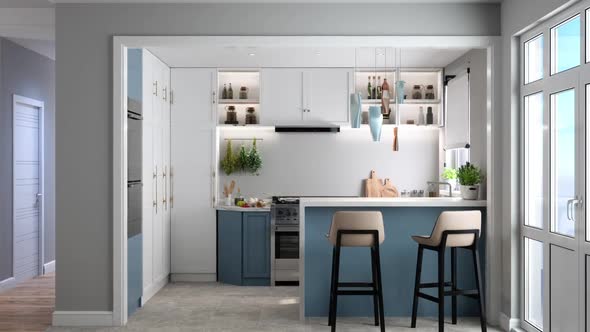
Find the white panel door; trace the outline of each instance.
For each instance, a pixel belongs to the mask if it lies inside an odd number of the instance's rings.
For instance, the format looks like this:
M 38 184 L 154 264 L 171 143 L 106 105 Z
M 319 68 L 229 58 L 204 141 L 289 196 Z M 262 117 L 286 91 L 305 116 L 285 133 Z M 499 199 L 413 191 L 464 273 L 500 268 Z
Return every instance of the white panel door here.
M 304 114 L 304 121 L 315 122 L 345 123 L 349 122 L 349 96 L 351 92 L 351 86 L 352 70 L 345 68 L 323 68 L 321 69 L 309 69 L 304 72 L 304 108 L 308 110 Z
M 172 188 L 171 272 L 175 274 L 216 274 L 216 216 L 213 204 L 214 136 L 216 120 L 213 95 L 216 85 L 215 81 L 216 71 L 209 69 L 187 68 L 172 68 L 171 73 L 171 82 L 173 93 L 173 102 L 171 106 L 171 142 Z
M 17 282 L 23 281 L 41 274 L 42 242 L 42 143 L 42 115 L 43 103 L 38 101 L 14 95 L 13 105 L 14 111 L 13 144 L 13 194 L 13 231 L 14 269 L 13 274 Z
M 261 124 L 265 125 L 286 124 L 291 124 L 300 123 L 303 119 L 303 70 L 299 69 L 285 68 L 265 68 L 261 70 L 261 101 Z

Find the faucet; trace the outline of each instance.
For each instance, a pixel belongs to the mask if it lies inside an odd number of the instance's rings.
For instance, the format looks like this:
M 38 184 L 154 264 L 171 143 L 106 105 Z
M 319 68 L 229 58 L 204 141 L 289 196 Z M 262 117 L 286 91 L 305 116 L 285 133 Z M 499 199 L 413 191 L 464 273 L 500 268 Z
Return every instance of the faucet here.
M 452 185 L 448 182 L 429 181 L 428 181 L 427 183 L 428 185 L 432 184 L 437 185 L 447 185 L 449 188 L 449 197 L 452 197 Z

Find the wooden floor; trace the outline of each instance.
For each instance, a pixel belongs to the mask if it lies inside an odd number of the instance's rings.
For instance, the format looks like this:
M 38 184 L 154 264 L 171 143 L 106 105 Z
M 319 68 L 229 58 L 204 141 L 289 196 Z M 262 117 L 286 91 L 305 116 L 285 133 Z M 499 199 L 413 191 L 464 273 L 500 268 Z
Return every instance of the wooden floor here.
M 55 275 L 51 273 L 20 284 L 16 287 L 2 292 L 0 292 L 0 332 L 9 331 L 13 332 L 22 331 L 45 331 L 51 324 L 51 319 L 55 303 Z

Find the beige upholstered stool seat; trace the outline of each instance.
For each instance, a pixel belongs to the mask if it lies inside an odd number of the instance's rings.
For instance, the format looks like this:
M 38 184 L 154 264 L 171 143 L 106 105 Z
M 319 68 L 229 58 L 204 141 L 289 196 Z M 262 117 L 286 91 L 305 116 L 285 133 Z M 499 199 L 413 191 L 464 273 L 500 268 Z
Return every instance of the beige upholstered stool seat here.
M 381 212 L 377 211 L 338 211 L 334 214 L 328 237 L 329 241 L 335 246 L 337 242 L 337 234 L 339 230 L 361 230 L 365 231 L 370 230 L 377 230 L 379 234 L 379 245 L 385 240 L 384 231 L 383 218 Z M 368 234 L 342 234 L 341 246 L 346 247 L 370 247 L 374 245 L 373 235 Z
M 442 238 L 442 233 L 445 231 L 458 230 L 467 230 L 476 229 L 481 231 L 481 211 L 443 211 L 440 215 L 430 236 L 412 236 L 413 240 L 422 245 L 434 247 L 439 246 Z M 455 235 L 457 234 L 448 236 L 446 244 L 447 247 L 466 247 L 472 245 L 474 241 L 474 235 L 469 234 L 463 235 Z

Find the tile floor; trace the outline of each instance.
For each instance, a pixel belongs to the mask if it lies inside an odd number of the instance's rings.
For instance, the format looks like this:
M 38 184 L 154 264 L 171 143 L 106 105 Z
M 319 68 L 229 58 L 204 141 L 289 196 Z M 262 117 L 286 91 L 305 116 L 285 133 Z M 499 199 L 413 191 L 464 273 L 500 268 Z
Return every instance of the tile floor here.
M 208 283 L 199 284 L 175 283 L 168 285 L 163 289 L 129 319 L 128 325 L 124 328 L 82 329 L 52 328 L 46 330 L 52 332 L 73 332 L 98 331 L 103 332 L 126 331 L 170 332 L 199 331 L 261 331 L 293 332 L 302 331 L 330 331 L 326 318 L 312 319 L 306 322 L 299 322 L 297 288 L 293 287 L 240 287 Z M 415 332 L 438 331 L 436 321 L 432 319 L 419 319 L 417 329 L 409 329 L 410 318 L 387 318 L 386 323 L 387 331 L 400 331 Z M 338 318 L 337 331 L 379 331 L 378 327 L 372 326 L 372 318 Z M 480 331 L 478 319 L 460 319 L 458 325 L 445 325 L 445 331 L 453 332 Z M 499 331 L 494 328 L 487 331 Z

